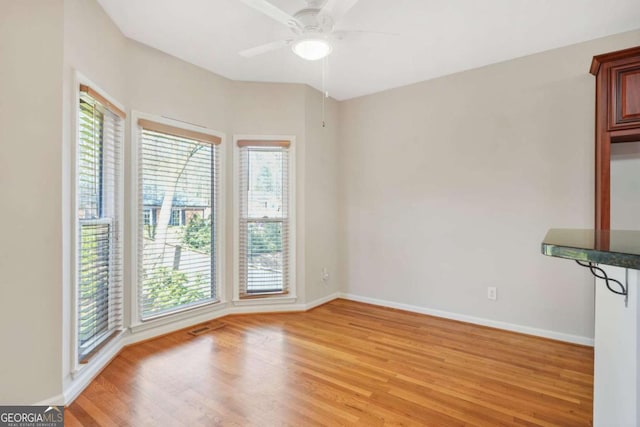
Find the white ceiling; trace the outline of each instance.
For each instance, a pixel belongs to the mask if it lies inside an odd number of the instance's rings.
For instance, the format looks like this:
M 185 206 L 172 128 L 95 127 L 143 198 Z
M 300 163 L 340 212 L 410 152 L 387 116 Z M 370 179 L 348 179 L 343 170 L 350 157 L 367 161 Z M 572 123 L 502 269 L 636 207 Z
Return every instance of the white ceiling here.
M 343 100 L 575 43 L 640 28 L 640 2 L 636 0 L 360 0 L 335 27 L 339 30 L 364 30 L 394 33 L 399 35 L 351 34 L 335 44 L 329 59 L 327 86 L 330 95 L 339 100 Z M 126 36 L 228 78 L 236 80 L 302 83 L 321 89 L 321 61 L 309 62 L 299 59 L 288 47 L 253 58 L 245 58 L 238 55 L 238 51 L 287 37 L 291 34 L 283 25 L 252 9 L 238 0 L 97 0 Z M 273 4 L 292 15 L 307 4 L 304 0 L 272 0 Z

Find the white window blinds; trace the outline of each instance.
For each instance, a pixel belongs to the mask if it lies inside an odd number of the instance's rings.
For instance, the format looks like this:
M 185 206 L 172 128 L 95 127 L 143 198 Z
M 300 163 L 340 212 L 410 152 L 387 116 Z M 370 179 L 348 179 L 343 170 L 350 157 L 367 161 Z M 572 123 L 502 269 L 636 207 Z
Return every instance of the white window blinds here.
M 290 231 L 289 186 L 289 141 L 248 141 L 242 140 L 238 142 L 240 156 L 239 187 L 239 294 L 240 298 L 288 293 L 289 287 L 289 239 Z
M 216 253 L 218 204 L 219 161 L 218 146 L 220 138 L 208 134 L 190 131 L 160 123 L 140 119 L 138 123 L 141 128 L 139 148 L 139 205 L 138 209 L 139 263 L 139 306 L 142 320 L 211 302 L 217 299 L 216 271 L 218 254 Z
M 119 205 L 121 186 L 121 153 L 124 113 L 109 103 L 95 91 L 87 86 L 81 85 L 78 116 L 77 177 L 76 196 L 78 228 L 77 239 L 77 329 L 78 359 L 80 363 L 86 362 L 91 354 L 122 328 L 122 228 Z

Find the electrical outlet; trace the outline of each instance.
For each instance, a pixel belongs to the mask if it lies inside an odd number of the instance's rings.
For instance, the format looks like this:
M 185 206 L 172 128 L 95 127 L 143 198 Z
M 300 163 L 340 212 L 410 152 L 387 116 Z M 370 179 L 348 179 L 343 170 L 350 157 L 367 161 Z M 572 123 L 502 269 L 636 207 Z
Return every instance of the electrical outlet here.
M 495 287 L 488 287 L 487 290 L 487 298 L 494 301 L 497 300 L 497 288 Z
M 325 286 L 328 282 L 330 277 L 327 267 L 323 267 L 321 273 L 321 279 L 324 285 L 325 283 Z

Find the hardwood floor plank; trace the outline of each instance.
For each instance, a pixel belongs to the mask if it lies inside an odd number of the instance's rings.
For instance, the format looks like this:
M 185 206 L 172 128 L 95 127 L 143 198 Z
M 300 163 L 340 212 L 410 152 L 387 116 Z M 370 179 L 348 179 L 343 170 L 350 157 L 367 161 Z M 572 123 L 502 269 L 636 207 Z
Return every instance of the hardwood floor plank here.
M 430 425 L 437 426 L 588 426 L 592 424 L 593 348 L 585 347 L 460 322 L 343 300 L 337 300 L 305 313 L 260 314 L 224 317 L 224 327 L 195 337 L 181 331 L 125 348 L 65 412 L 70 425 L 111 425 L 270 426 L 274 425 L 309 426 L 361 425 L 371 427 L 387 425 L 408 426 Z

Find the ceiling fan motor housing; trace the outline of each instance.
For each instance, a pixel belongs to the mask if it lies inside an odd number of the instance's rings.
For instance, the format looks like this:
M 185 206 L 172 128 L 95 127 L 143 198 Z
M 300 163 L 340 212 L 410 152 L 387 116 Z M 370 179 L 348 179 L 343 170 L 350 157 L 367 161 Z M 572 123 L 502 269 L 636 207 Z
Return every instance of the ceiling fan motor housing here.
M 329 33 L 333 28 L 333 19 L 328 15 L 320 13 L 321 10 L 317 8 L 305 8 L 294 14 L 294 17 L 303 25 L 299 32 L 303 34 L 306 33 Z

